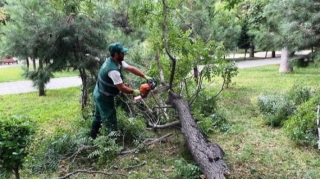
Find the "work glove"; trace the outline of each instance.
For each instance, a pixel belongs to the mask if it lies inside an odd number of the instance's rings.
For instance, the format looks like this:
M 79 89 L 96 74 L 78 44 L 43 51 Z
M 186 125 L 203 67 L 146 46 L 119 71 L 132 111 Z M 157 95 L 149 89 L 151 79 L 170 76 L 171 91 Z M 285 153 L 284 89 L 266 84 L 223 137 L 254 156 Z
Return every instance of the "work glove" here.
M 134 90 L 132 94 L 134 95 L 132 96 L 136 96 L 140 95 L 140 91 L 138 90 Z
M 148 81 L 153 79 L 153 78 L 146 75 L 143 77 L 148 80 Z

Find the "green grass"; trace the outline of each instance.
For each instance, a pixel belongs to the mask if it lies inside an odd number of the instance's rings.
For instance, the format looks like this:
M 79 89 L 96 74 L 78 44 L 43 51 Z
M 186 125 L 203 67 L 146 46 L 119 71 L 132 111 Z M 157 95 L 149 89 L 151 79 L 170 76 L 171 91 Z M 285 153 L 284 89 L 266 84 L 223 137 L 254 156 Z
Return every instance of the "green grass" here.
M 256 106 L 256 99 L 259 95 L 268 94 L 284 93 L 290 89 L 295 83 L 304 85 L 315 88 L 319 87 L 318 79 L 320 78 L 320 72 L 318 68 L 296 69 L 293 73 L 287 74 L 282 74 L 278 73 L 278 64 L 264 67 L 244 69 L 240 70 L 238 76 L 232 80 L 236 83 L 229 89 L 224 91 L 221 96 L 219 111 L 225 114 L 232 125 L 231 129 L 223 135 L 220 134 L 210 137 L 215 141 L 219 143 L 225 150 L 227 154 L 227 162 L 232 171 L 232 178 L 320 178 L 320 174 L 317 172 L 320 168 L 320 162 L 318 162 L 319 154 L 316 149 L 305 147 L 299 147 L 295 145 L 285 136 L 281 128 L 272 128 L 264 125 Z
M 233 84 L 221 93 L 218 107 L 219 113 L 224 114 L 230 123 L 230 128 L 227 132 L 209 135 L 210 140 L 219 144 L 225 151 L 226 155 L 225 160 L 231 171 L 229 178 L 236 179 L 253 178 L 251 179 L 260 178 L 264 179 L 275 178 L 287 179 L 298 178 L 320 178 L 320 171 L 319 153 L 315 148 L 297 146 L 285 136 L 281 128 L 273 128 L 265 126 L 256 106 L 256 100 L 259 95 L 267 94 L 284 93 L 290 89 L 295 83 L 302 84 L 314 88 L 319 87 L 320 70 L 316 68 L 300 69 L 295 69 L 293 73 L 283 74 L 278 73 L 278 65 L 271 65 L 269 66 L 245 69 L 240 69 L 238 76 L 233 79 Z M 77 88 L 69 88 L 58 90 L 48 90 L 46 97 L 38 97 L 36 92 L 26 94 L 8 95 L 0 96 L 0 117 L 12 115 L 26 115 L 37 121 L 39 132 L 44 137 L 51 134 L 56 128 L 72 129 L 75 122 L 81 119 L 79 97 L 81 91 Z M 160 136 L 169 132 L 175 133 L 166 143 L 159 143 L 151 146 L 147 149 L 136 154 L 117 157 L 116 165 L 120 168 L 115 171 L 108 166 L 101 168 L 109 172 L 131 174 L 128 178 L 172 178 L 175 176 L 174 161 L 182 157 L 190 155 L 185 149 L 184 141 L 181 133 L 176 129 L 173 130 L 161 130 L 155 131 L 156 135 Z M 130 170 L 121 169 L 141 163 L 146 160 L 146 165 Z M 47 178 L 35 175 L 31 178 Z M 90 175 L 84 175 L 78 178 L 85 178 Z M 109 178 L 105 176 L 99 175 L 102 178 Z
M 81 116 L 79 97 L 80 93 L 79 88 L 73 87 L 75 88 L 71 88 L 56 90 L 47 90 L 46 95 L 47 96 L 39 97 L 37 92 L 26 93 L 11 95 L 4 95 L 0 96 L 0 117 L 4 117 L 14 115 L 18 115 L 27 116 L 35 120 L 38 125 L 40 130 L 45 132 L 42 134 L 52 133 L 56 128 L 61 127 L 67 129 L 71 127 L 70 122 L 75 120 L 77 116 Z
M 3 82 L 9 82 L 27 80 L 22 76 L 23 70 L 21 66 L 9 66 L 6 68 L 0 68 L 0 83 Z M 55 78 L 64 77 L 76 76 L 80 74 L 79 73 L 78 71 L 73 71 L 71 70 L 69 71 L 55 72 L 54 75 Z

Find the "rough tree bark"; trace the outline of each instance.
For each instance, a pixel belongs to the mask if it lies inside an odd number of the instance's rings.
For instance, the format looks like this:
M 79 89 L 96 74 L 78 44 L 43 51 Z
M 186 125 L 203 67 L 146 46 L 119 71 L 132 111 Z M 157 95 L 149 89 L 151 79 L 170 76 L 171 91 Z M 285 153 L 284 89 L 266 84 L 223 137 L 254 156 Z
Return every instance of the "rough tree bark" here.
M 176 110 L 177 110 L 182 128 L 182 132 L 187 143 L 187 145 L 193 157 L 206 177 L 206 179 L 224 179 L 225 175 L 229 175 L 229 170 L 227 166 L 223 160 L 224 155 L 224 151 L 222 149 L 218 144 L 210 142 L 198 129 L 194 119 L 191 114 L 189 106 L 187 102 L 183 100 L 180 96 L 172 92 L 169 92 L 169 101 Z
M 284 47 L 282 50 L 281 56 L 281 60 L 279 70 L 280 73 L 292 72 L 293 71 L 293 67 L 289 60 L 289 54 L 290 54 L 288 49 L 286 48 L 288 47 Z

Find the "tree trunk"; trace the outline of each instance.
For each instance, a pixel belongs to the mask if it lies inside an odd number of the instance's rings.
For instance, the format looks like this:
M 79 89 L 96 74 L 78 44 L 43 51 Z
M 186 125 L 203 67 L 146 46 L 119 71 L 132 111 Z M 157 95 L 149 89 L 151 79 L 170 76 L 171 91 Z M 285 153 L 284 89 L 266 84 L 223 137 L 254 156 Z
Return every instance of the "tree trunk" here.
M 45 96 L 45 84 L 42 73 L 44 73 L 43 70 L 44 72 L 43 67 L 44 69 L 43 65 L 43 61 L 41 60 L 39 60 L 39 68 L 38 70 L 40 74 L 37 75 L 39 75 L 38 78 L 38 83 L 37 81 L 39 96 Z
M 244 60 L 246 60 L 247 48 L 245 49 Z
M 254 56 L 254 52 L 255 48 L 253 44 L 250 44 L 250 56 L 248 56 L 253 58 Z
M 26 58 L 26 64 L 28 71 L 29 69 L 29 58 Z
M 276 56 L 276 55 L 275 51 L 272 51 L 272 56 L 270 57 L 275 58 Z
M 87 76 L 86 72 L 84 68 L 79 68 L 80 75 L 82 82 L 82 89 L 81 104 L 81 109 L 83 110 L 87 104 L 88 96 L 88 87 Z
M 14 167 L 13 169 L 13 173 L 16 179 L 20 179 L 19 167 L 18 169 L 18 167 Z
M 281 60 L 279 70 L 280 73 L 292 72 L 293 71 L 293 67 L 289 60 L 289 54 L 290 54 L 288 49 L 286 48 L 288 47 L 284 47 L 282 50 L 281 56 Z
M 33 64 L 33 68 L 35 72 L 36 70 L 36 59 L 33 58 L 32 60 Z
M 191 114 L 189 106 L 187 102 L 185 101 L 178 95 L 173 92 L 170 92 L 170 96 L 169 100 L 172 105 L 178 112 L 180 121 L 182 128 L 182 132 L 187 143 L 189 149 L 194 159 L 203 173 L 206 177 L 206 179 L 224 179 L 226 174 L 227 176 L 230 173 L 228 168 L 223 160 L 224 152 L 219 145 L 215 143 L 211 143 L 198 129 L 194 119 Z

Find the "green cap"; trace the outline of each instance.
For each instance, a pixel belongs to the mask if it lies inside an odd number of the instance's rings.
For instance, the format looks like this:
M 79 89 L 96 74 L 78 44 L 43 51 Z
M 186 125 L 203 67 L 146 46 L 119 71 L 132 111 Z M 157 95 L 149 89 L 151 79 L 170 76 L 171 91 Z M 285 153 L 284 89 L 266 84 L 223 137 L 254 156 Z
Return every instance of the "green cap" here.
M 122 52 L 126 54 L 129 50 L 130 49 L 122 47 L 122 45 L 118 42 L 116 42 L 109 45 L 109 51 L 112 55 L 114 53 L 118 53 Z

